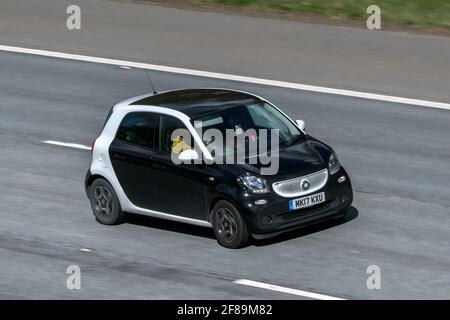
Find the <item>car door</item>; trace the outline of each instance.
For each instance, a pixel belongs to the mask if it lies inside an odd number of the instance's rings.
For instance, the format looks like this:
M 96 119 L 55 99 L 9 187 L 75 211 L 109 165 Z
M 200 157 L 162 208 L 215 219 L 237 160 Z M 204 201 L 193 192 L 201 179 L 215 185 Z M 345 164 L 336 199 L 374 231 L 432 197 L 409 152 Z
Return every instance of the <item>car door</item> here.
M 207 172 L 204 164 L 176 164 L 171 160 L 172 150 L 181 150 L 171 138 L 173 131 L 177 129 L 183 129 L 187 130 L 182 121 L 175 117 L 168 115 L 161 115 L 159 123 L 159 151 L 154 153 L 153 158 L 153 166 L 159 172 L 154 175 L 154 180 L 157 186 L 157 210 L 161 212 L 173 214 L 194 219 L 205 220 L 206 216 L 205 195 L 208 179 Z
M 131 112 L 124 117 L 121 123 L 114 139 L 109 148 L 109 154 L 115 174 L 129 200 L 136 206 L 147 209 L 155 209 L 157 200 L 156 186 L 153 180 L 154 175 L 158 172 L 153 165 L 152 156 L 156 152 L 158 147 L 157 134 L 159 119 L 158 114 L 149 112 Z

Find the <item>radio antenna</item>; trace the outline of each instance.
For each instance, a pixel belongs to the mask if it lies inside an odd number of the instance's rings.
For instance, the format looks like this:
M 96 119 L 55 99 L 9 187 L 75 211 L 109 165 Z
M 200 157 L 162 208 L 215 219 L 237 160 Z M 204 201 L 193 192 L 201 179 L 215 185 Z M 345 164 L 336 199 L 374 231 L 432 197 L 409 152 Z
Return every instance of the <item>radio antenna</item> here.
M 152 90 L 153 90 L 153 94 L 157 94 L 158 92 L 156 91 L 151 79 L 149 73 L 148 74 L 148 70 L 145 69 L 145 71 L 144 69 L 147 78 Z

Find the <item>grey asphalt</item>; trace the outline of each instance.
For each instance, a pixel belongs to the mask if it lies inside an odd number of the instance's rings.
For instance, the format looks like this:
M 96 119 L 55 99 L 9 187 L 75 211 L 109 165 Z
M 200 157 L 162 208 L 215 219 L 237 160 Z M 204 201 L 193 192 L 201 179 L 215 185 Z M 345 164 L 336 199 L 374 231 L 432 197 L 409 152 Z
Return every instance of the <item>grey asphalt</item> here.
M 360 21 L 360 29 L 230 15 L 162 7 L 137 2 L 121 0 L 54 0 L 2 0 L 0 6 L 0 44 L 83 54 L 227 73 L 337 88 L 377 93 L 444 102 L 450 102 L 450 38 L 434 36 L 370 30 L 364 29 L 365 21 Z M 81 30 L 71 31 L 66 28 L 66 7 L 75 3 L 81 6 Z M 366 8 L 361 6 L 361 11 L 365 12 Z
M 169 298 L 246 299 L 292 299 L 301 297 L 237 285 L 231 281 L 242 278 L 349 299 L 450 298 L 450 213 L 449 111 L 277 88 L 157 72 L 150 73 L 158 90 L 184 87 L 207 86 L 237 88 L 255 93 L 271 100 L 293 117 L 305 120 L 310 134 L 332 145 L 350 174 L 355 188 L 354 207 L 344 222 L 321 224 L 265 241 L 255 241 L 248 247 L 237 250 L 224 249 L 217 244 L 210 229 L 136 216 L 129 217 L 128 223 L 111 227 L 98 224 L 93 217 L 83 189 L 84 176 L 90 161 L 90 152 L 43 144 L 42 140 L 55 140 L 89 145 L 98 134 L 110 107 L 120 100 L 150 91 L 142 70 L 125 70 L 112 66 L 0 52 L 0 299 L 28 298 L 99 299 L 134 298 L 138 299 Z M 67 267 L 73 263 L 82 267 L 81 290 L 66 290 Z M 381 290 L 370 290 L 366 287 L 367 269 L 371 264 L 381 267 Z M 79 248 L 93 248 L 93 253 L 81 253 Z

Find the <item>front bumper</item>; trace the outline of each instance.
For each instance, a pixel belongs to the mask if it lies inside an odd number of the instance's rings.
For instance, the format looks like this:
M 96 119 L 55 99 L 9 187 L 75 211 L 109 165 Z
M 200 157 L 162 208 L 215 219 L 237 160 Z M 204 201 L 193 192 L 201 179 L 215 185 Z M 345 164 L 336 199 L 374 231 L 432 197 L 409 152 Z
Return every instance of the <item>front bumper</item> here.
M 262 236 L 287 231 L 326 220 L 336 218 L 345 214 L 345 210 L 350 206 L 353 200 L 353 193 L 350 179 L 345 171 L 342 167 L 339 172 L 329 177 L 327 184 L 321 189 L 312 194 L 324 192 L 326 201 L 311 207 L 289 211 L 289 201 L 293 198 L 285 198 L 277 195 L 273 192 L 265 194 L 259 195 L 250 194 L 245 192 L 239 195 L 238 203 L 242 203 L 241 212 L 251 234 Z M 257 205 L 254 203 L 258 200 L 266 200 L 267 204 Z M 342 176 L 346 177 L 345 181 L 340 183 L 336 180 Z

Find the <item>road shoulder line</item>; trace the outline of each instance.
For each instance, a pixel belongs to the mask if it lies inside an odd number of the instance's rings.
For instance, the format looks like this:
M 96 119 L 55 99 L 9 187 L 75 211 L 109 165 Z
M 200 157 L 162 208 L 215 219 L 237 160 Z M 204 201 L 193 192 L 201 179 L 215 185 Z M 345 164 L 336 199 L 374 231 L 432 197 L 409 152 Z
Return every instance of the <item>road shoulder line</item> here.
M 450 110 L 450 103 L 431 101 L 371 93 L 325 87 L 289 82 L 259 78 L 237 75 L 191 69 L 152 64 L 105 58 L 75 54 L 51 51 L 11 46 L 0 45 L 0 51 L 29 54 L 41 56 L 104 64 L 129 67 L 157 71 L 188 75 L 248 83 L 272 86 L 313 92 L 322 93 L 381 101 L 419 106 L 423 107 Z

